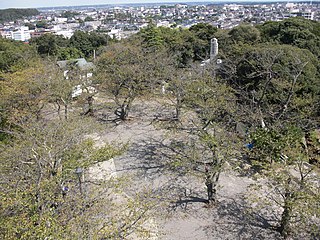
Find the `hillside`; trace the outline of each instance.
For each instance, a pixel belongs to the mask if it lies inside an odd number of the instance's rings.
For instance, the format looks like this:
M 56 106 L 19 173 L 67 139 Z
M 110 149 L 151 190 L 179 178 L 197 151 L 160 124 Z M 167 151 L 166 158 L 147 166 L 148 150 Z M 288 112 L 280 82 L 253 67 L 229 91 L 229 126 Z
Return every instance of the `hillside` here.
M 39 15 L 39 11 L 36 9 L 17 9 L 12 8 L 8 9 L 0 10 L 0 22 L 4 22 L 13 21 L 20 19 L 22 19 L 25 17 L 29 17 Z
M 280 22 L 270 22 L 255 26 L 244 24 L 228 30 L 218 29 L 207 23 L 196 24 L 188 29 L 157 27 L 151 23 L 137 34 L 121 41 L 111 41 L 99 32 L 76 32 L 69 40 L 49 33 L 27 44 L 0 38 L 0 202 L 0 239 L 227 239 L 319 239 L 320 220 L 320 180 L 319 157 L 320 102 L 319 23 L 299 18 L 291 18 Z M 214 51 L 210 53 L 210 43 L 214 37 Z M 63 58 L 64 62 L 63 66 L 57 62 Z

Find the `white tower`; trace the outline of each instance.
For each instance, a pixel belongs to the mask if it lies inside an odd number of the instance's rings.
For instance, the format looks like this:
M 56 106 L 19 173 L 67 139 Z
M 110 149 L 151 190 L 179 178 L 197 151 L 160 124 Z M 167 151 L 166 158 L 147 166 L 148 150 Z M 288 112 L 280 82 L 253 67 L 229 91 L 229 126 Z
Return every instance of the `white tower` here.
M 216 38 L 212 38 L 214 39 L 211 39 L 211 43 L 210 54 L 210 60 L 212 61 L 218 54 L 218 40 Z

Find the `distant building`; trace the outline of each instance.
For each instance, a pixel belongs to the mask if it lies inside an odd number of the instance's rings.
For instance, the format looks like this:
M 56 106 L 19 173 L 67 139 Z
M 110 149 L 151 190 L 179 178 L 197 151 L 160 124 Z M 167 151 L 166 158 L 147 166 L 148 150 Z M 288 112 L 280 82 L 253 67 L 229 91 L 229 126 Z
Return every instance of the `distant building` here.
M 35 32 L 30 32 L 31 39 L 32 38 L 36 38 L 40 37 L 48 32 L 42 31 L 33 31 Z
M 12 36 L 11 38 L 18 41 L 28 41 L 31 37 L 30 32 L 28 27 L 24 26 L 21 27 L 17 30 L 12 32 Z
M 1 38 L 2 37 L 8 39 L 12 39 L 12 31 L 4 30 L 2 31 L 0 31 Z
M 56 23 L 66 23 L 68 20 L 68 18 L 63 18 L 55 17 L 55 19 L 54 19 Z
M 299 9 L 294 9 L 293 11 L 286 13 L 283 15 L 283 19 L 285 19 L 293 17 L 302 17 L 309 20 L 314 20 L 314 12 L 313 12 L 310 10 L 303 11 L 299 11 Z
M 122 30 L 120 29 L 111 29 L 111 30 L 108 34 L 108 36 L 112 38 L 112 39 L 121 40 L 122 38 Z
M 58 35 L 62 35 L 64 37 L 69 39 L 73 36 L 74 32 L 73 30 L 59 30 L 61 31 L 57 31 L 53 34 Z
M 101 26 L 101 21 L 87 21 L 89 22 L 84 22 L 84 26 L 87 27 L 91 27 L 94 29 L 92 30 L 97 30 L 98 27 Z
M 299 13 L 298 16 L 300 16 L 310 20 L 314 20 L 314 11 L 313 13 L 310 9 L 309 11 L 304 11 Z
M 170 22 L 168 21 L 161 21 L 157 23 L 157 27 L 170 27 Z

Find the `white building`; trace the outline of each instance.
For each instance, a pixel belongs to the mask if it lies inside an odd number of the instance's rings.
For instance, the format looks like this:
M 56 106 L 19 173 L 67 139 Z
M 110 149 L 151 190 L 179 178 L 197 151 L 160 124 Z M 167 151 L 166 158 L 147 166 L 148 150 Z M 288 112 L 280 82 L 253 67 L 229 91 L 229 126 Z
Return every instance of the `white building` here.
M 58 23 L 63 23 L 67 22 L 68 18 L 63 18 L 55 17 L 55 22 Z
M 109 33 L 108 31 L 108 35 L 113 39 L 121 40 L 122 38 L 122 30 L 120 29 L 112 29 Z
M 18 30 L 11 32 L 12 36 L 11 38 L 18 41 L 28 41 L 31 37 L 30 32 L 28 27 L 24 26 L 23 26 L 19 28 L 18 29 Z
M 84 23 L 85 26 L 89 26 L 93 28 L 95 30 L 97 30 L 98 27 L 101 26 L 101 21 L 89 21 Z
M 57 31 L 56 30 L 55 35 L 61 35 L 65 38 L 69 39 L 73 36 L 74 32 L 73 30 L 59 30 L 61 31 Z
M 170 22 L 168 21 L 161 21 L 157 23 L 157 27 L 170 27 Z
M 12 39 L 12 31 L 0 31 L 1 36 L 4 38 L 8 39 Z
M 302 12 L 301 11 L 301 16 L 305 18 L 310 20 L 314 20 L 314 12 L 310 11 L 312 10 L 307 10 Z

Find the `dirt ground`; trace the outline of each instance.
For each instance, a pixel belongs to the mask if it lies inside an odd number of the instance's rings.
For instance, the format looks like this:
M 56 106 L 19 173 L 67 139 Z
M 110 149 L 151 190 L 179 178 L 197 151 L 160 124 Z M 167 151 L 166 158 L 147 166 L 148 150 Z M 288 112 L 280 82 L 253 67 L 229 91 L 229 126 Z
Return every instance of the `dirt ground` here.
M 130 120 L 123 122 L 112 122 L 112 112 L 99 112 L 101 118 L 109 127 L 104 131 L 97 133 L 93 136 L 98 145 L 105 143 L 129 143 L 129 147 L 125 154 L 115 158 L 111 162 L 99 164 L 99 171 L 106 171 L 118 176 L 131 176 L 132 180 L 131 188 L 126 190 L 126 194 L 133 194 L 143 188 L 149 188 L 160 201 L 149 226 L 154 234 L 148 239 L 171 240 L 178 240 L 233 239 L 280 239 L 279 234 L 272 230 L 270 223 L 272 219 L 268 219 L 258 212 L 252 211 L 251 205 L 246 201 L 247 187 L 254 182 L 251 178 L 239 175 L 227 165 L 220 179 L 220 187 L 218 193 L 218 204 L 208 208 L 206 201 L 206 192 L 204 180 L 195 176 L 186 174 L 182 175 L 166 168 L 167 159 L 164 153 L 165 147 L 170 141 L 170 132 L 160 127 L 155 123 L 155 119 L 164 118 L 169 118 L 173 115 L 172 108 L 164 102 L 152 101 L 139 101 L 133 107 Z

